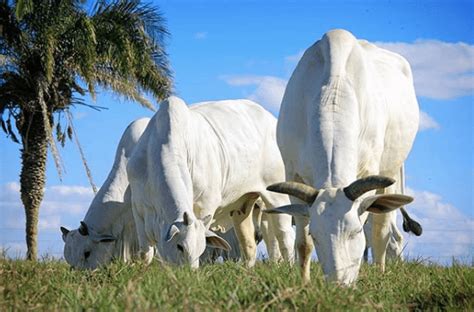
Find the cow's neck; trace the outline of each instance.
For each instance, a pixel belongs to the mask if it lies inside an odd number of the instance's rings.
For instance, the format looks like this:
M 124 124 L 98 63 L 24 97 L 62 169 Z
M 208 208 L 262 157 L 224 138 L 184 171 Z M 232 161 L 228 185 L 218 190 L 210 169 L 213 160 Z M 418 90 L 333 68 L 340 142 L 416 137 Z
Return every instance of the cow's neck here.
M 156 183 L 155 188 L 157 192 L 153 199 L 158 201 L 156 205 L 163 208 L 160 210 L 163 215 L 161 217 L 165 223 L 169 224 L 177 220 L 182 219 L 184 212 L 192 213 L 193 209 L 193 185 L 189 161 L 190 157 L 189 150 L 189 141 L 193 134 L 189 110 L 184 104 L 179 103 L 175 104 L 165 104 L 160 108 L 159 115 L 156 121 L 158 129 L 158 136 L 161 142 L 157 142 L 157 150 L 152 153 L 159 155 L 160 162 L 155 164 L 147 164 L 156 166 Z
M 131 204 L 129 190 L 127 190 L 129 185 L 126 170 L 127 159 L 124 154 L 123 149 L 119 154 L 109 175 L 97 194 L 94 198 L 84 219 L 85 223 L 95 231 L 99 233 L 108 234 L 112 234 L 112 226 L 115 231 L 120 231 L 123 225 L 122 215 L 128 210 L 131 215 Z

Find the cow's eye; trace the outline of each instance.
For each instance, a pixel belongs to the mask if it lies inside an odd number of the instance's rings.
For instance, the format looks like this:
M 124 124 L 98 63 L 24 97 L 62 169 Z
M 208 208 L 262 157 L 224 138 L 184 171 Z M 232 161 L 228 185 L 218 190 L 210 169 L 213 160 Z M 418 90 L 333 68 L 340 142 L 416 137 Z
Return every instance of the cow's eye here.
M 351 232 L 349 236 L 351 240 L 352 239 L 355 238 L 357 235 L 363 231 L 363 227 L 361 227 L 361 228 L 355 231 L 352 232 L 352 234 Z
M 91 252 L 90 251 L 86 251 L 85 253 L 84 251 L 84 258 L 87 259 L 90 257 Z
M 180 252 L 183 252 L 184 250 L 183 246 L 179 244 L 178 243 L 177 248 Z

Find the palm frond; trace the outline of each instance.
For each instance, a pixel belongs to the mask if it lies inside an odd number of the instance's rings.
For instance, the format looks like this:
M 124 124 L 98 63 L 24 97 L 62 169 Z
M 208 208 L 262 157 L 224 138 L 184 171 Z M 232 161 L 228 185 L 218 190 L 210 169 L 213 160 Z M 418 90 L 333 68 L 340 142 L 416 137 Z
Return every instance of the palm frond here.
M 94 194 L 97 194 L 97 188 L 93 180 L 92 174 L 87 162 L 84 151 L 83 150 L 73 124 L 73 119 L 72 115 L 69 110 L 66 113 L 69 125 L 68 128 L 68 135 L 70 139 L 74 137 L 75 142 L 81 156 L 82 161 L 90 184 L 93 190 Z
M 171 89 L 171 72 L 164 48 L 164 39 L 168 36 L 163 19 L 156 9 L 148 5 L 141 5 L 139 1 L 115 1 L 109 4 L 103 1 L 99 4 L 93 17 L 97 33 L 102 40 L 98 42 L 98 56 L 106 63 L 119 75 L 126 79 L 134 77 L 136 82 L 145 90 L 150 92 L 159 100 L 169 96 Z
M 142 94 L 141 90 L 137 88 L 137 82 L 125 79 L 117 75 L 112 72 L 102 71 L 97 71 L 96 73 L 97 83 L 104 88 L 113 90 L 115 92 L 125 97 L 126 99 L 136 101 L 144 107 L 149 109 L 153 111 L 156 111 L 152 103 L 145 98 Z
M 33 0 L 17 0 L 16 3 L 16 7 L 15 14 L 17 19 L 20 20 L 27 14 L 31 13 L 33 10 Z
M 51 150 L 56 169 L 58 173 L 59 178 L 62 182 L 62 177 L 64 169 L 64 165 L 60 154 L 53 136 L 53 132 L 49 117 L 48 110 L 46 103 L 44 100 L 44 90 L 47 86 L 46 79 L 38 78 L 38 90 L 37 88 L 38 99 L 37 100 L 40 105 L 41 109 L 41 113 L 43 117 L 44 129 L 46 137 L 49 142 L 49 146 Z

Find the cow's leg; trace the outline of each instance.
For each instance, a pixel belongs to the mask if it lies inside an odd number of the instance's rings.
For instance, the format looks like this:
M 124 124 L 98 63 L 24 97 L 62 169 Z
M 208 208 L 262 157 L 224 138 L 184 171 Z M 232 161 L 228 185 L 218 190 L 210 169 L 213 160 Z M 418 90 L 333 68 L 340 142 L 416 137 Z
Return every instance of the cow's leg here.
M 149 244 L 145 229 L 145 223 L 143 218 L 136 213 L 136 209 L 133 209 L 133 215 L 136 227 L 137 235 L 138 236 L 139 250 L 140 258 L 145 261 L 146 264 L 150 264 L 153 258 L 154 254 L 154 248 Z
M 309 234 L 309 219 L 304 217 L 295 217 L 296 231 L 296 245 L 298 257 L 298 261 L 301 269 L 302 277 L 304 282 L 309 282 L 310 278 L 310 270 L 311 256 L 313 249 L 313 243 L 311 238 Z
M 294 257 L 295 235 L 294 231 L 292 227 L 292 216 L 285 214 L 273 214 L 269 216 L 271 229 L 278 243 L 279 251 L 284 260 L 294 264 Z
M 275 237 L 278 242 L 279 251 L 282 255 L 283 259 L 292 263 L 294 262 L 294 255 L 295 237 L 292 225 L 292 216 L 287 214 L 268 214 L 267 217 L 269 220 L 269 225 L 271 232 Z M 289 199 L 288 195 L 269 192 L 262 192 L 262 196 L 268 209 L 275 208 L 289 204 Z
M 259 198 L 256 203 L 254 207 L 254 225 L 258 230 L 261 234 L 266 247 L 267 252 L 269 260 L 274 261 L 279 261 L 281 258 L 278 242 L 272 230 L 272 226 L 270 225 L 270 221 L 269 215 L 263 212 L 266 208 L 265 204 L 261 198 Z M 258 218 L 256 218 L 256 214 L 258 214 Z
M 239 243 L 239 247 L 241 251 L 241 255 L 247 266 L 251 267 L 255 265 L 256 257 L 256 251 L 255 232 L 252 215 L 253 207 L 255 202 L 258 197 L 258 194 L 249 194 L 247 199 L 242 205 L 241 209 L 235 210 L 231 212 L 231 216 L 233 223 L 235 232 Z
M 267 251 L 269 259 L 269 260 L 274 261 L 279 261 L 281 258 L 281 254 L 279 249 L 278 242 L 272 230 L 268 216 L 268 214 L 263 214 L 262 219 L 260 226 L 263 238 Z
M 372 236 L 371 234 L 372 241 L 372 253 L 374 262 L 379 266 L 383 273 L 385 269 L 385 264 L 386 252 L 391 233 L 390 231 L 391 227 L 392 220 L 396 217 L 397 210 L 394 210 L 388 213 L 378 214 L 372 214 Z M 378 190 L 377 193 L 382 194 L 394 194 L 397 190 L 397 184 L 393 185 L 382 190 Z
M 385 265 L 386 251 L 390 235 L 390 215 L 396 213 L 396 210 L 385 214 L 373 214 L 372 235 L 372 249 L 374 261 L 380 268 L 382 272 L 385 270 Z

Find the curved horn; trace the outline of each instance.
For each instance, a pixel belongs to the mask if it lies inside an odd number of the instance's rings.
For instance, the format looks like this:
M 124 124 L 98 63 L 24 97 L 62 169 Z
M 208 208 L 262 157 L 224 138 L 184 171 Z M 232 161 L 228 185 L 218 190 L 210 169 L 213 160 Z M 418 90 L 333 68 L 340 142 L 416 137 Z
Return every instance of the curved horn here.
M 384 188 L 389 186 L 396 182 L 391 178 L 377 175 L 373 175 L 363 178 L 359 179 L 352 183 L 348 186 L 343 189 L 344 193 L 345 193 L 346 197 L 353 201 L 355 200 L 363 194 L 369 191 L 380 188 Z
M 78 231 L 81 235 L 85 236 L 89 235 L 89 233 L 87 225 L 86 226 L 85 222 L 81 221 L 80 223 L 80 227 L 79 227 Z
M 192 218 L 189 216 L 187 212 L 184 212 L 183 217 L 183 221 L 184 225 L 188 226 L 192 224 L 193 222 Z
M 319 191 L 317 189 L 303 183 L 295 182 L 282 182 L 280 183 L 273 184 L 267 187 L 267 190 L 275 192 L 287 194 L 293 196 L 302 200 L 309 204 L 313 203 L 317 196 Z

